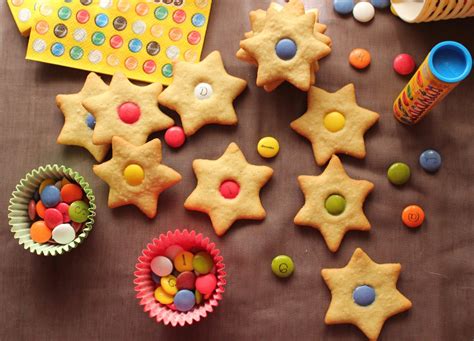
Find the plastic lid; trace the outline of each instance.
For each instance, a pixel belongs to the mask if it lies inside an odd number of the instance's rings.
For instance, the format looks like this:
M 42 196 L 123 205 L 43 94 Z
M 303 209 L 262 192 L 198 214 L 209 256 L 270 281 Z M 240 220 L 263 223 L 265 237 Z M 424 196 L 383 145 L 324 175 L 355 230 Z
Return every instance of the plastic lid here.
M 444 41 L 434 46 L 429 55 L 429 66 L 434 76 L 443 82 L 452 83 L 460 82 L 468 76 L 472 68 L 472 58 L 467 48 L 458 42 L 450 41 Z

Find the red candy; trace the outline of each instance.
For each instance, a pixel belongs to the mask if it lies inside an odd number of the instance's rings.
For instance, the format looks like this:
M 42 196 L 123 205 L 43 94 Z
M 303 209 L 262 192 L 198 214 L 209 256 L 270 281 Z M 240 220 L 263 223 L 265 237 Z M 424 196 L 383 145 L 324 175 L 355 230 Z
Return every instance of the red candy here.
M 210 274 L 205 275 L 203 276 L 199 276 L 196 280 L 195 284 L 196 288 L 201 294 L 206 295 L 211 294 L 215 289 L 217 285 L 217 279 L 215 275 L 210 273 Z
M 223 197 L 227 199 L 231 199 L 236 198 L 240 191 L 240 187 L 235 181 L 231 180 L 227 180 L 222 183 L 220 187 L 220 192 Z
M 59 211 L 60 211 L 63 217 L 63 222 L 70 222 L 71 218 L 70 220 L 68 209 L 69 211 L 69 205 L 63 202 L 60 202 L 55 208 Z
M 168 128 L 164 136 L 165 140 L 165 141 L 170 147 L 174 148 L 178 148 L 182 146 L 184 144 L 185 140 L 185 135 L 184 131 L 181 127 L 177 126 L 176 126 Z
M 44 215 L 44 220 L 48 228 L 53 229 L 57 226 L 63 223 L 63 217 L 62 213 L 58 210 L 54 208 L 47 208 Z
M 119 106 L 118 111 L 119 117 L 124 123 L 131 124 L 135 123 L 140 117 L 141 113 L 140 108 L 137 104 L 130 102 L 126 102 Z
M 81 200 L 83 195 L 82 188 L 79 186 L 75 184 L 65 184 L 61 189 L 61 197 L 62 201 L 68 204 L 69 204 L 75 201 Z
M 186 289 L 190 290 L 194 290 L 195 289 L 195 285 L 196 277 L 194 273 L 189 271 L 185 271 L 181 273 L 177 276 L 176 283 L 176 287 L 180 290 Z
M 410 55 L 406 54 L 398 54 L 400 55 L 396 56 L 393 62 L 393 67 L 395 71 L 401 75 L 407 75 L 411 74 L 414 70 L 416 65 L 414 59 Z
M 36 218 L 36 203 L 33 199 L 31 200 L 30 201 L 28 207 L 28 214 L 30 219 L 33 220 Z

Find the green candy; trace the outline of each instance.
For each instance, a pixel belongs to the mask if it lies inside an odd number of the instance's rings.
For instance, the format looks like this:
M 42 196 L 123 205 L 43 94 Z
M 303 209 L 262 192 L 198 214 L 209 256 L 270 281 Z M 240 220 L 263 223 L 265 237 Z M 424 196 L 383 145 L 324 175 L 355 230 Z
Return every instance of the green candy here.
M 74 201 L 69 207 L 68 211 L 70 218 L 73 222 L 81 223 L 85 222 L 88 218 L 89 212 L 89 205 L 87 204 L 83 201 Z
M 208 274 L 212 269 L 214 265 L 214 263 L 211 257 L 207 252 L 202 251 L 197 253 L 194 257 L 192 262 L 193 268 L 197 272 L 202 275 Z
M 333 194 L 328 197 L 325 202 L 325 207 L 328 212 L 332 215 L 338 215 L 342 213 L 345 210 L 346 202 L 345 198 L 340 195 L 336 194 Z
M 271 265 L 272 271 L 275 275 L 281 278 L 285 278 L 291 276 L 294 271 L 294 263 L 290 256 L 284 255 L 280 255 L 275 257 L 272 261 Z
M 400 162 L 396 162 L 389 167 L 387 173 L 388 180 L 393 184 L 396 185 L 401 185 L 405 184 L 409 180 L 411 172 L 410 173 L 410 168 L 407 164 Z

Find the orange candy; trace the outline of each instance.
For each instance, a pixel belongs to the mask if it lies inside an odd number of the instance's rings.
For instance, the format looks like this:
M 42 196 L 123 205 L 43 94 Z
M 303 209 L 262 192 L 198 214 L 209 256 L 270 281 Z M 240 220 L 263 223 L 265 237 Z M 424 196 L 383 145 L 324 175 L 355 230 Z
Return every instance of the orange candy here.
M 83 195 L 82 188 L 79 186 L 75 184 L 65 184 L 61 189 L 61 197 L 62 201 L 67 203 L 68 204 L 69 204 L 75 201 L 81 200 Z
M 420 226 L 423 223 L 425 216 L 424 212 L 422 208 L 416 205 L 410 205 L 405 208 L 402 213 L 402 220 L 405 225 L 411 228 L 415 228 Z
M 37 222 L 33 223 L 30 229 L 30 236 L 33 241 L 40 244 L 45 243 L 50 240 L 52 235 L 52 231 L 47 227 L 44 221 L 35 221 Z
M 36 211 L 38 215 L 40 218 L 44 218 L 44 216 L 46 208 L 44 205 L 41 200 L 36 203 Z
M 371 57 L 370 52 L 366 50 L 361 48 L 356 48 L 350 53 L 349 58 L 349 62 L 354 68 L 359 69 L 363 69 L 369 66 L 369 65 L 371 61 Z

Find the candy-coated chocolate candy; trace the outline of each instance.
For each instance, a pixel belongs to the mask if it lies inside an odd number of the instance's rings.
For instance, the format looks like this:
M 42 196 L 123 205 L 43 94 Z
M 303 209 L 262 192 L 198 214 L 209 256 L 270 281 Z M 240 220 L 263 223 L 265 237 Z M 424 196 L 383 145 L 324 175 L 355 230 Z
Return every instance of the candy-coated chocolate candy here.
M 47 210 L 46 208 L 44 220 L 46 224 L 51 230 L 55 228 L 57 226 L 63 223 L 63 217 L 62 213 L 58 210 L 54 208 L 48 208 Z
M 62 177 L 61 184 L 61 188 L 65 186 L 66 185 L 71 183 L 68 179 L 64 177 L 63 179 Z
M 269 136 L 263 138 L 259 141 L 257 146 L 257 150 L 260 155 L 261 156 L 265 158 L 272 158 L 276 156 L 278 154 L 279 150 L 279 144 L 278 140 L 273 137 Z
M 410 171 L 410 167 L 406 164 L 401 162 L 397 162 L 395 163 L 394 163 L 389 167 L 387 172 L 387 176 L 390 182 L 395 185 L 401 185 L 405 184 L 409 180 L 411 172 Z
M 328 212 L 332 215 L 337 215 L 341 214 L 344 210 L 346 205 L 346 201 L 344 197 L 340 195 L 336 194 L 332 194 L 326 199 L 325 203 L 325 207 Z
M 123 174 L 125 180 L 128 184 L 132 186 L 136 186 L 140 185 L 143 181 L 145 177 L 145 174 L 143 169 L 140 165 L 134 164 L 130 164 L 124 169 Z
M 395 7 L 394 9 L 393 5 L 391 5 L 390 8 L 391 13 L 395 16 L 399 16 L 398 15 L 396 12 Z
M 173 265 L 171 261 L 171 260 L 166 257 L 162 256 L 156 256 L 151 262 L 150 267 L 151 265 L 151 270 L 157 275 L 161 277 L 167 276 L 171 274 L 173 270 Z
M 31 225 L 30 232 L 30 236 L 33 241 L 40 244 L 45 243 L 50 239 L 52 234 L 50 229 L 47 227 L 45 222 L 43 221 L 36 221 Z
M 195 297 L 195 301 L 196 305 L 198 305 L 202 302 L 203 298 L 202 294 L 197 290 L 194 291 Z
M 369 2 L 359 2 L 354 6 L 353 11 L 353 15 L 356 20 L 363 23 L 368 22 L 374 18 L 375 12 L 374 6 Z
M 157 275 L 152 271 L 151 272 L 151 277 L 154 283 L 160 285 L 161 283 L 161 277 Z
M 54 186 L 60 190 L 61 190 L 62 186 L 62 181 L 60 180 L 58 180 L 55 184 Z
M 70 219 L 74 222 L 82 223 L 86 221 L 88 217 L 89 213 L 88 211 L 89 207 L 89 205 L 83 201 L 74 201 L 69 207 L 68 211 Z
M 72 222 L 72 224 L 71 224 L 73 227 L 76 233 L 76 234 L 82 229 L 83 225 L 82 223 Z
M 425 171 L 430 172 L 435 172 L 441 167 L 442 161 L 441 155 L 436 151 L 432 149 L 428 149 L 421 153 L 420 157 L 419 158 L 419 162 L 421 166 Z
M 354 7 L 354 1 L 352 0 L 333 0 L 333 7 L 336 12 L 343 15 L 351 13 Z
M 390 5 L 390 0 L 371 0 L 372 5 L 376 8 L 381 9 L 388 8 Z
M 349 56 L 349 62 L 354 68 L 359 69 L 363 69 L 369 66 L 371 62 L 371 57 L 370 52 L 365 49 L 361 48 L 357 48 L 353 50 L 352 50 Z
M 275 275 L 279 277 L 284 278 L 291 276 L 294 271 L 294 263 L 292 259 L 292 258 L 286 255 L 280 255 L 275 257 L 272 261 L 271 265 L 272 271 Z
M 175 267 L 177 271 L 181 272 L 188 271 L 193 271 L 193 266 L 192 264 L 194 256 L 191 252 L 185 251 L 181 251 L 183 252 L 178 253 L 174 259 L 174 267 Z
M 393 63 L 393 67 L 396 72 L 401 75 L 407 75 L 411 74 L 414 70 L 416 65 L 414 60 L 413 57 L 408 54 L 404 53 L 400 54 L 395 57 Z
M 403 222 L 407 227 L 414 228 L 421 226 L 424 220 L 425 216 L 423 209 L 420 206 L 416 205 L 410 205 L 405 208 L 402 212 L 402 220 Z
M 221 184 L 219 189 L 222 196 L 227 199 L 234 199 L 238 195 L 240 191 L 240 187 L 238 183 L 232 180 L 226 180 Z
M 162 287 L 159 287 L 155 289 L 154 296 L 156 300 L 160 303 L 165 305 L 173 303 L 173 296 L 170 295 L 165 292 Z
M 201 276 L 197 278 L 195 283 L 196 289 L 200 292 L 205 295 L 210 294 L 214 291 L 217 285 L 217 279 L 215 275 L 210 273 L 209 274 Z
M 36 190 L 33 195 L 33 200 L 34 198 L 35 202 L 38 202 L 40 199 L 39 191 L 37 190 Z
M 296 55 L 297 51 L 297 47 L 296 43 L 292 40 L 287 38 L 285 38 L 278 41 L 275 47 L 275 51 L 277 56 L 281 59 L 285 60 L 289 60 L 293 58 Z
M 177 310 L 175 305 L 174 304 L 173 302 L 172 304 L 168 304 L 167 307 L 173 311 L 176 311 Z
M 57 188 L 53 185 L 47 185 L 40 194 L 42 203 L 43 203 L 45 207 L 49 208 L 50 207 L 55 207 L 61 200 L 61 195 L 59 189 Z
M 140 118 L 141 112 L 140 107 L 136 104 L 131 102 L 127 102 L 120 105 L 118 109 L 118 113 L 119 117 L 124 123 L 131 124 L 135 123 Z
M 327 114 L 325 116 L 323 120 L 323 125 L 324 123 L 325 128 L 331 132 L 336 132 L 344 128 L 345 124 L 345 119 L 344 115 L 339 112 L 334 111 Z
M 372 287 L 365 285 L 361 285 L 363 286 L 358 286 L 353 292 L 353 298 L 356 304 L 362 306 L 367 306 L 371 304 L 375 301 L 376 295 L 375 291 Z
M 195 288 L 196 275 L 193 272 L 189 271 L 184 271 L 178 275 L 176 281 L 176 285 L 179 290 L 186 289 L 190 290 L 194 290 Z
M 67 244 L 71 242 L 75 239 L 75 230 L 70 224 L 66 223 L 65 224 L 61 224 L 55 227 L 52 231 L 52 239 L 59 244 Z
M 41 200 L 36 203 L 36 211 L 39 217 L 44 219 L 44 215 L 46 208 L 43 204 Z
M 212 297 L 212 293 L 208 294 L 207 294 L 203 296 L 204 300 L 207 300 L 211 298 Z
M 75 184 L 65 184 L 61 189 L 61 195 L 62 201 L 67 202 L 65 203 L 70 204 L 75 201 L 81 200 L 83 196 L 83 192 L 81 187 L 79 185 Z
M 185 250 L 179 245 L 175 244 L 168 247 L 165 251 L 164 255 L 171 260 L 172 259 L 174 260 L 178 254 Z
M 63 218 L 63 222 L 70 222 L 71 220 L 69 214 L 69 205 L 63 202 L 60 202 L 55 208 L 62 214 Z
M 175 126 L 168 128 L 164 135 L 165 141 L 169 146 L 173 148 L 177 148 L 181 147 L 184 143 L 186 138 L 185 135 L 183 128 L 182 128 L 178 126 Z
M 181 290 L 179 291 L 178 291 L 174 298 L 174 304 L 177 310 L 183 312 L 189 311 L 190 310 L 194 307 L 195 303 L 195 297 L 193 292 L 189 290 Z
M 209 273 L 214 265 L 213 259 L 212 258 L 208 253 L 204 251 L 200 251 L 194 256 L 193 261 L 193 266 L 194 270 L 203 275 Z
M 39 194 L 41 194 L 45 187 L 50 185 L 54 185 L 55 184 L 55 180 L 53 179 L 46 179 L 44 180 L 43 180 L 39 187 Z
M 168 294 L 172 296 L 176 294 L 178 290 L 177 285 L 177 281 L 176 277 L 172 275 L 167 275 L 169 276 L 162 277 L 160 281 L 160 284 L 164 291 Z
M 213 89 L 211 85 L 207 83 L 200 83 L 195 87 L 194 92 L 194 94 L 197 99 L 202 100 L 208 99 L 212 96 L 213 92 Z
M 32 198 L 29 202 L 28 209 L 28 215 L 30 219 L 30 220 L 34 220 L 36 217 L 36 203 Z

